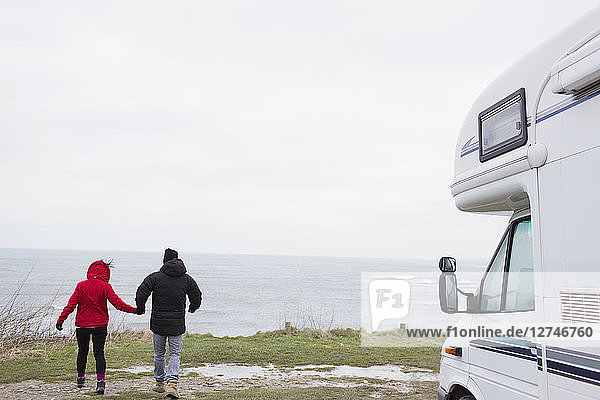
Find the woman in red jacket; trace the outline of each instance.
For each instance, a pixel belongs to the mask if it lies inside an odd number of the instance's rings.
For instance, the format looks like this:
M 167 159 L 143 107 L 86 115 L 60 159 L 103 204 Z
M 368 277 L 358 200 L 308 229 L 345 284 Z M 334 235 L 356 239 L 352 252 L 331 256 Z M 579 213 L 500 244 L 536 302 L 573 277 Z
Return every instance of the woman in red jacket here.
M 85 382 L 85 370 L 89 348 L 90 335 L 92 338 L 94 355 L 96 362 L 97 385 L 96 392 L 104 395 L 105 385 L 105 377 L 106 363 L 104 355 L 104 346 L 107 334 L 107 328 L 109 317 L 107 306 L 107 300 L 117 309 L 125 312 L 136 313 L 138 309 L 128 305 L 118 297 L 109 283 L 110 275 L 109 265 L 100 259 L 92 263 L 87 272 L 87 280 L 79 282 L 57 322 L 56 328 L 62 331 L 62 326 L 67 317 L 77 307 L 75 323 L 76 327 L 76 336 L 78 345 L 77 368 L 77 386 L 81 388 Z

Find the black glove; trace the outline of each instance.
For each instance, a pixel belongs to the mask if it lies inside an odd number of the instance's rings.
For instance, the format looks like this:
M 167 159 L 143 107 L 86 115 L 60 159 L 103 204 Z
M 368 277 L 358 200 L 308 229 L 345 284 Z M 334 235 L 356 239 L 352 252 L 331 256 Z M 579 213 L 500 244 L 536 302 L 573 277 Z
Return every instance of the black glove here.
M 63 324 L 58 322 L 56 324 L 56 329 L 60 331 L 62 331 L 63 327 Z
M 143 315 L 145 313 L 145 309 L 143 308 L 138 307 L 136 310 L 136 314 L 139 315 Z

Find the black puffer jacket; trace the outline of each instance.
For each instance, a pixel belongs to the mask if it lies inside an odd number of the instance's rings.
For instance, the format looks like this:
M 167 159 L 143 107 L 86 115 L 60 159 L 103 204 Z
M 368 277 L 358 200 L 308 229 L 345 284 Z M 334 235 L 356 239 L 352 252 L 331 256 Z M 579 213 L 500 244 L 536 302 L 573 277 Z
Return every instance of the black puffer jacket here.
M 190 302 L 189 310 L 193 312 L 199 308 L 202 300 L 202 294 L 193 278 L 188 275 L 183 261 L 179 259 L 173 259 L 166 262 L 159 271 L 148 275 L 137 289 L 136 296 L 136 302 L 138 310 L 145 310 L 145 304 L 148 298 L 152 293 L 152 311 L 150 323 L 151 332 L 165 336 L 175 336 L 185 333 L 186 294 L 189 298 Z

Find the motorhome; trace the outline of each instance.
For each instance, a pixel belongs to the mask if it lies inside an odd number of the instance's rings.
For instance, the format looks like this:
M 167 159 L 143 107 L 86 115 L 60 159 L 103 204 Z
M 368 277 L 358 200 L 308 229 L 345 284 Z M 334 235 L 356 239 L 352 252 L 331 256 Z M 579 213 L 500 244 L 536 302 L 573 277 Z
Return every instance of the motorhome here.
M 600 178 L 600 8 L 585 16 L 526 56 L 492 82 L 476 100 L 466 118 L 457 140 L 451 193 L 459 210 L 475 213 L 496 213 L 510 215 L 509 223 L 475 292 L 467 294 L 458 288 L 456 275 L 460 276 L 460 263 L 449 257 L 440 259 L 440 306 L 447 313 L 462 313 L 460 324 L 467 327 L 484 327 L 492 324 L 581 325 L 596 327 L 600 322 L 600 280 L 585 278 L 600 271 L 600 184 L 595 180 Z M 547 400 L 600 399 L 600 345 L 582 347 L 537 336 L 509 337 L 503 335 L 480 338 L 448 336 L 442 350 L 438 400 L 481 400 L 542 399 Z

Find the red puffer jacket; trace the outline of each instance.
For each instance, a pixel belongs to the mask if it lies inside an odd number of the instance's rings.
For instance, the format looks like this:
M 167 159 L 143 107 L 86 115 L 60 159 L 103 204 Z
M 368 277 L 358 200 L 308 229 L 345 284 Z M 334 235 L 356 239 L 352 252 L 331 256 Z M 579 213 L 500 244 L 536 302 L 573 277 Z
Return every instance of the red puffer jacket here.
M 87 280 L 78 283 L 74 292 L 70 298 L 67 305 L 64 309 L 57 322 L 61 324 L 65 321 L 69 314 L 77 307 L 75 325 L 82 328 L 101 327 L 105 327 L 108 325 L 109 317 L 107 306 L 107 300 L 117 309 L 125 312 L 136 313 L 136 308 L 128 305 L 116 295 L 112 287 L 108 282 L 110 278 L 110 270 L 108 265 L 102 261 L 95 261 L 90 266 L 87 273 Z

